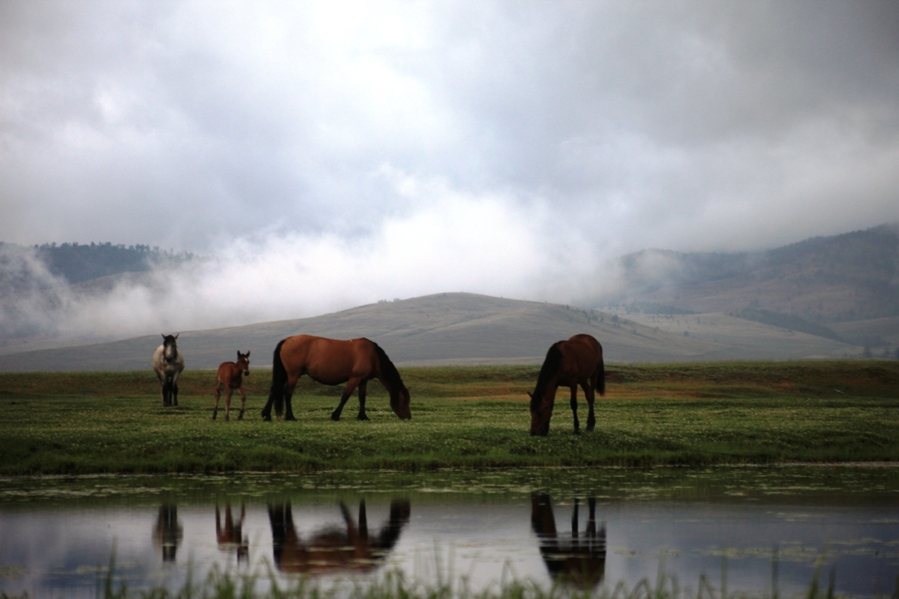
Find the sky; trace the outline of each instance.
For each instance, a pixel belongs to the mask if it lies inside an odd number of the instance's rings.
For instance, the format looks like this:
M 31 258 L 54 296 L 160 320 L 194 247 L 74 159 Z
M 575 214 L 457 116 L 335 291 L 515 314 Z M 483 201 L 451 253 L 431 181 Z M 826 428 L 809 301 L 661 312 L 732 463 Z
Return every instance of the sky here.
M 121 287 L 103 304 L 82 304 L 68 317 L 72 327 L 108 326 L 116 310 L 143 316 L 143 325 L 197 328 L 312 315 L 387 299 L 458 290 L 540 301 L 588 304 L 616 286 L 616 263 L 623 254 L 648 248 L 742 252 L 899 221 L 899 3 L 892 1 L 796 1 L 390 2 L 63 1 L 4 0 L 0 10 L 0 241 L 24 245 L 57 242 L 139 244 L 208 257 L 203 267 L 159 274 L 154 287 Z

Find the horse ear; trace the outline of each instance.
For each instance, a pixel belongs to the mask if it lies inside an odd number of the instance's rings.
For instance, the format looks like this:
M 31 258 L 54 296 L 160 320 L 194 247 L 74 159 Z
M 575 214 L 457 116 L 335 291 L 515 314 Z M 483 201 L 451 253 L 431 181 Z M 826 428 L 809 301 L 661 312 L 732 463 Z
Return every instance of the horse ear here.
M 237 350 L 237 356 L 238 360 L 240 359 L 241 355 L 239 350 Z
M 246 355 L 247 358 L 249 358 L 251 351 L 252 350 L 248 350 L 247 354 Z
M 176 341 L 180 333 L 176 333 L 174 336 L 174 338 Z
M 164 335 L 166 334 L 161 334 L 161 335 L 164 340 L 166 336 Z

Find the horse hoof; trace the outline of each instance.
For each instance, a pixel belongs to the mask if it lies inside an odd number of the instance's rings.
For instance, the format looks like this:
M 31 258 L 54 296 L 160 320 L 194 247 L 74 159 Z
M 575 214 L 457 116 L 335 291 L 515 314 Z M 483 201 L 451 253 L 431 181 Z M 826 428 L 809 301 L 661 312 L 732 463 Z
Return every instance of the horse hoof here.
M 238 420 L 242 420 L 244 415 L 244 412 L 242 411 L 239 413 Z
M 297 421 L 297 419 L 293 416 L 292 415 L 284 418 L 285 421 Z
M 230 420 L 230 419 L 228 415 L 226 415 L 224 419 L 226 422 Z
M 340 415 L 332 413 L 331 418 L 332 421 L 336 421 L 335 422 L 340 420 Z

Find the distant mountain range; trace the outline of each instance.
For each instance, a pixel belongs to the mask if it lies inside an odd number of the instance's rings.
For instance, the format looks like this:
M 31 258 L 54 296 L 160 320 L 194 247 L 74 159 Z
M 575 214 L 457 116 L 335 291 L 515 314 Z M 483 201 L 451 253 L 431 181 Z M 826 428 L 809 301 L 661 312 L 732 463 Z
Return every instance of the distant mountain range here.
M 896 357 L 899 344 L 899 225 L 886 225 L 863 231 L 812 239 L 766 252 L 729 254 L 689 253 L 649 250 L 623 257 L 622 266 L 627 286 L 618 296 L 598 299 L 593 307 L 566 306 L 454 292 L 374 304 L 322 316 L 203 331 L 182 331 L 179 341 L 190 368 L 213 368 L 240 351 L 252 350 L 254 366 L 270 364 L 273 347 L 285 336 L 306 333 L 342 338 L 366 336 L 381 344 L 396 363 L 408 365 L 515 363 L 540 363 L 550 343 L 579 332 L 589 332 L 602 341 L 609 362 L 651 362 L 744 359 L 795 359 L 861 357 Z M 69 370 L 148 370 L 150 355 L 161 340 L 158 334 L 119 341 L 0 354 L 0 371 Z M 101 290 L 119 277 L 140 277 L 142 268 L 115 272 L 116 267 L 104 267 L 102 276 L 85 279 L 66 273 L 65 260 L 54 262 L 57 273 L 84 289 Z M 11 269 L 9 260 L 0 260 L 0 281 L 12 281 L 38 294 L 42 291 L 28 286 L 27 269 Z M 79 272 L 84 273 L 90 246 L 79 246 Z M 105 245 L 106 257 L 132 249 Z M 108 258 L 107 265 L 127 263 Z M 167 259 L 192 260 L 187 255 Z
M 880 347 L 899 344 L 894 322 L 899 316 L 899 225 L 885 225 L 871 229 L 827 237 L 819 237 L 765 252 L 729 254 L 689 253 L 649 250 L 626 256 L 623 263 L 627 284 L 625 292 L 604 305 L 625 306 L 633 313 L 660 314 L 723 313 L 780 327 L 848 341 L 854 344 Z

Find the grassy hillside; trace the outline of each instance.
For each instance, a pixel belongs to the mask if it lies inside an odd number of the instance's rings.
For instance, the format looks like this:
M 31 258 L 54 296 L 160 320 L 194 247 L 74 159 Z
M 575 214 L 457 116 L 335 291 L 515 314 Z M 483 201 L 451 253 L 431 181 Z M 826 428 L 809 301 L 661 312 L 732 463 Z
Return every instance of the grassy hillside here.
M 834 340 L 808 335 L 782 335 L 784 342 L 772 345 L 772 327 L 742 320 L 741 334 L 754 341 L 742 341 L 733 334 L 713 336 L 692 335 L 688 330 L 654 321 L 639 321 L 628 316 L 553 304 L 512 300 L 465 293 L 447 293 L 400 301 L 379 303 L 313 318 L 273 322 L 214 330 L 181 332 L 179 343 L 189 369 L 208 369 L 235 359 L 236 351 L 252 350 L 252 363 L 270 366 L 274 347 L 283 337 L 304 333 L 339 338 L 368 337 L 381 345 L 395 363 L 408 365 L 541 363 L 550 344 L 580 332 L 590 333 L 602 342 L 608 362 L 665 362 L 691 360 L 762 359 L 804 358 L 812 356 L 837 358 L 860 354 L 860 349 Z M 0 355 L 0 371 L 136 370 L 149 369 L 150 357 L 162 339 L 159 334 L 110 343 Z
M 0 375 L 0 397 L 5 415 L 0 424 L 0 475 L 37 473 L 280 471 L 308 472 L 326 469 L 389 469 L 405 471 L 439 468 L 486 468 L 541 466 L 769 464 L 787 462 L 899 461 L 899 420 L 895 416 L 895 389 L 899 387 L 899 362 L 808 362 L 778 363 L 677 364 L 617 367 L 608 374 L 608 395 L 597 402 L 597 432 L 572 436 L 572 421 L 564 391 L 559 393 L 549 437 L 530 437 L 527 391 L 532 389 L 538 372 L 535 366 L 404 368 L 401 373 L 412 392 L 412 421 L 400 421 L 391 413 L 383 388 L 373 383 L 368 403 L 369 422 L 355 421 L 355 398 L 348 406 L 340 423 L 329 420 L 341 389 L 302 382 L 294 401 L 298 422 L 262 422 L 259 414 L 270 378 L 265 371 L 253 373 L 248 384 L 249 408 L 243 421 L 211 420 L 213 401 L 211 373 L 194 372 L 185 377 L 179 408 L 162 408 L 154 378 L 144 372 Z
M 645 251 L 625 257 L 623 264 L 630 287 L 621 300 L 626 303 L 691 312 L 734 312 L 750 309 L 800 317 L 810 322 L 833 323 L 887 317 L 899 317 L 899 226 L 885 226 L 828 237 L 818 237 L 765 252 L 733 254 L 691 254 L 657 251 Z

